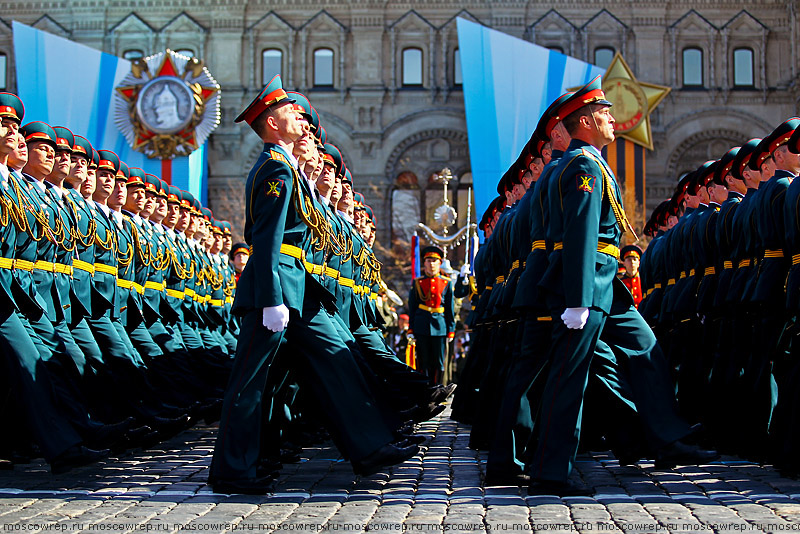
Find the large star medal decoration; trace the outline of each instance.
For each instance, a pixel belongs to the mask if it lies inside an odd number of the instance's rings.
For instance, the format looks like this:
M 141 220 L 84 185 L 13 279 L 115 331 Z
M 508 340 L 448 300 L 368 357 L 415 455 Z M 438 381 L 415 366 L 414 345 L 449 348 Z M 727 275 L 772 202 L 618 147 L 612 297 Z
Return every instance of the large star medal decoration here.
M 149 157 L 164 160 L 187 156 L 204 143 L 220 122 L 220 87 L 200 60 L 168 50 L 160 53 L 133 61 L 130 72 L 115 90 L 115 122 L 131 147 Z
M 615 135 L 627 139 L 648 149 L 653 150 L 650 116 L 653 110 L 666 96 L 671 91 L 669 87 L 646 83 L 638 81 L 621 55 L 617 52 L 603 77 L 602 87 L 607 99 L 614 104 L 610 110 L 615 120 Z

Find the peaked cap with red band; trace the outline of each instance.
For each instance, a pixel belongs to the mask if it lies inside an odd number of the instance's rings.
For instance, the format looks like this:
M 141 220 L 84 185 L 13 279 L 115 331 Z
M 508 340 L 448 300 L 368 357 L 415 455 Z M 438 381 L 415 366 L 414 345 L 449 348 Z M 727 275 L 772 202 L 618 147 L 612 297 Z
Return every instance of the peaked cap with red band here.
M 137 187 L 146 187 L 146 176 L 144 171 L 140 168 L 131 167 L 129 170 L 129 176 L 127 182 L 128 188 Z
M 89 168 L 97 169 L 99 165 L 100 160 L 98 151 L 93 148 L 92 149 L 92 155 L 91 159 L 89 163 Z
M 732 164 L 731 173 L 737 180 L 744 180 L 743 172 L 753 154 L 762 140 L 761 138 L 754 138 L 747 141 L 739 150 Z
M 118 156 L 114 152 L 107 150 L 101 150 L 97 152 L 99 156 L 98 171 L 103 170 L 107 170 L 111 171 L 116 174 L 120 168 L 121 162 Z
M 327 155 L 322 157 L 326 162 L 332 164 L 335 168 L 337 177 L 341 177 L 343 173 L 343 162 L 341 153 L 336 146 L 329 143 L 324 144 L 325 155 Z M 326 156 L 330 156 L 332 159 L 332 161 L 327 158 Z
M 87 160 L 91 161 L 93 154 L 93 148 L 90 142 L 85 138 L 76 134 L 74 137 L 73 150 L 73 154 L 76 155 L 85 157 Z
M 295 103 L 294 99 L 290 98 L 284 90 L 282 86 L 280 75 L 275 75 L 256 97 L 234 121 L 236 123 L 244 121 L 251 125 L 258 116 L 272 106 L 278 103 Z
M 145 172 L 144 179 L 144 185 L 146 190 L 155 194 L 158 195 L 160 187 L 160 179 L 154 175 Z
M 571 95 L 560 102 L 556 109 L 552 113 L 552 119 L 555 119 L 553 126 L 558 122 L 586 105 L 595 104 L 609 107 L 613 104 L 606 99 L 602 89 L 601 76 L 597 75 L 594 79 Z
M 59 150 L 72 152 L 74 143 L 74 135 L 68 128 L 60 126 L 56 126 L 52 128 L 56 132 L 57 140 L 57 149 Z
M 48 142 L 55 149 L 57 145 L 57 136 L 52 127 L 45 123 L 40 121 L 34 121 L 25 125 L 20 128 L 20 133 L 22 133 L 27 143 L 38 141 Z
M 24 114 L 24 106 L 20 98 L 16 94 L 5 92 L 0 92 L 0 117 L 8 117 L 14 119 L 17 123 L 21 124 Z
M 781 124 L 771 133 L 760 142 L 757 148 L 752 155 L 748 164 L 752 170 L 759 170 L 764 161 L 769 158 L 778 147 L 789 142 L 793 135 L 800 126 L 800 118 L 796 117 L 792 117 Z
M 435 259 L 442 260 L 444 256 L 444 252 L 441 248 L 434 246 L 428 246 L 421 250 L 421 254 L 423 261 L 427 258 L 431 257 Z
M 714 174 L 713 180 L 716 184 L 725 186 L 727 185 L 724 180 L 726 175 L 730 173 L 734 162 L 741 147 L 734 147 L 726 152 L 719 161 Z
M 310 103 L 307 97 L 300 93 L 294 91 L 290 91 L 286 93 L 290 99 L 295 100 L 295 108 L 305 117 L 311 128 L 312 133 L 316 135 L 319 125 L 319 118 Z
M 577 93 L 571 92 L 567 92 L 551 103 L 540 118 L 534 131 L 532 138 L 537 137 L 539 142 L 538 145 L 539 153 L 544 144 L 550 141 L 551 132 L 558 122 L 563 119 L 563 116 L 559 116 L 559 110 Z

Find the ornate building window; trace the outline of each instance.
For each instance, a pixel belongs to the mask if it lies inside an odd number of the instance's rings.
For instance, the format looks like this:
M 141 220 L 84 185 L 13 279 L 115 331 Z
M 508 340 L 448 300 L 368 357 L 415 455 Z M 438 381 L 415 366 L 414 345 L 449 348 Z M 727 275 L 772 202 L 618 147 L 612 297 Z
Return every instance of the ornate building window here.
M 422 86 L 423 82 L 423 69 L 422 50 L 418 48 L 405 48 L 402 52 L 402 86 Z
M 334 84 L 334 75 L 333 71 L 334 61 L 334 55 L 333 50 L 326 48 L 319 48 L 314 51 L 314 87 L 332 87 Z
M 410 242 L 421 213 L 420 202 L 420 191 L 417 177 L 412 171 L 404 171 L 397 176 L 391 195 L 391 238 L 393 243 L 397 241 Z
M 190 58 L 195 56 L 195 52 L 191 49 L 187 48 L 183 48 L 175 50 L 176 53 L 190 57 Z
M 598 47 L 594 49 L 594 64 L 602 69 L 607 69 L 613 59 L 615 52 L 614 48 L 608 47 Z
M 0 90 L 5 90 L 8 85 L 7 77 L 8 78 L 7 72 L 8 70 L 8 56 L 4 53 L 0 53 Z
M 734 87 L 754 87 L 753 51 L 749 48 L 736 48 L 733 53 L 733 65 Z
M 144 52 L 139 49 L 128 49 L 123 52 L 122 57 L 128 60 L 133 60 L 144 57 Z
M 462 71 L 460 57 L 460 51 L 457 47 L 453 53 L 453 86 L 461 86 L 463 82 L 462 79 Z
M 701 49 L 692 47 L 690 48 L 684 48 L 682 53 L 683 79 L 683 86 L 689 88 L 698 88 L 703 87 L 703 53 Z
M 282 62 L 283 52 L 278 49 L 271 48 L 262 51 L 262 85 L 266 85 L 274 76 L 282 74 Z

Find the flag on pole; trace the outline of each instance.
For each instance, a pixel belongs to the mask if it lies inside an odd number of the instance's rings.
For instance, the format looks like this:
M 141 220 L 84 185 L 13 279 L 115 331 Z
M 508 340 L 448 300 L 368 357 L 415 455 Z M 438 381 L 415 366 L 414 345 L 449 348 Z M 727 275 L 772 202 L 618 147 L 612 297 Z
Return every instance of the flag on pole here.
M 417 278 L 421 276 L 421 272 L 419 238 L 416 232 L 413 235 L 411 240 L 412 244 L 412 248 L 411 269 L 412 280 Z

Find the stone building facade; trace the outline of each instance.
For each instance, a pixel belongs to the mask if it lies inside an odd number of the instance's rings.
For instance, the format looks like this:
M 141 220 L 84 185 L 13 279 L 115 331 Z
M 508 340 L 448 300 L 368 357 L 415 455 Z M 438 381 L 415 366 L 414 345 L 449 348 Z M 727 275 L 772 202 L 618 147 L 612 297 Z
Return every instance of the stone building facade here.
M 209 203 L 216 214 L 241 228 L 245 178 L 261 147 L 248 127 L 232 124 L 236 115 L 275 70 L 281 72 L 285 87 L 305 92 L 317 108 L 330 140 L 340 147 L 357 185 L 377 212 L 380 243 L 407 238 L 410 225 L 419 218 L 429 220 L 442 197 L 441 184 L 429 182 L 431 175 L 447 165 L 459 179 L 451 184 L 451 199 L 463 209 L 471 177 L 458 56 L 456 17 L 461 17 L 591 62 L 606 63 L 615 50 L 621 52 L 639 80 L 670 86 L 673 90 L 652 116 L 655 149 L 647 158 L 647 200 L 651 206 L 668 195 L 678 176 L 749 138 L 763 135 L 782 120 L 798 112 L 798 21 L 796 0 L 757 0 L 743 9 L 742 3 L 722 0 L 629 1 L 571 0 L 559 2 L 531 0 L 456 1 L 292 0 L 0 0 L 0 79 L 9 91 L 15 87 L 11 20 L 16 20 L 122 57 L 156 53 L 168 47 L 202 57 L 222 87 L 222 124 L 210 138 Z

